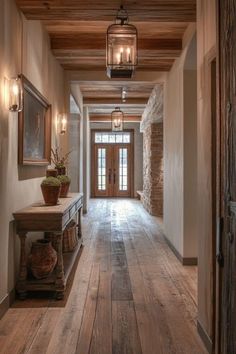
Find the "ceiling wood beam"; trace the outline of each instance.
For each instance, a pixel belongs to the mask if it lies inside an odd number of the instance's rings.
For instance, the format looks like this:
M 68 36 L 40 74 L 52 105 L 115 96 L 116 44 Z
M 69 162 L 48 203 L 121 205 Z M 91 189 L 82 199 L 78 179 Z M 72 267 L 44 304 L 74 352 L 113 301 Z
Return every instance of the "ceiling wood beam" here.
M 116 15 L 117 10 L 120 5 L 120 1 L 116 0 L 102 0 L 98 2 L 82 0 L 77 1 L 71 0 L 64 1 L 60 0 L 50 0 L 46 1 L 36 0 L 15 0 L 19 7 L 28 19 L 45 20 L 60 20 L 101 21 L 113 21 Z M 127 10 L 129 15 L 130 21 L 143 21 L 147 20 L 149 22 L 155 21 L 178 22 L 196 22 L 196 0 L 155 0 L 136 0 L 135 2 L 131 0 L 127 0 L 122 3 Z
M 86 105 L 95 105 L 114 104 L 120 104 L 118 105 L 124 104 L 121 99 L 121 98 L 116 97 L 110 98 L 109 97 L 107 98 L 93 97 L 95 98 L 84 98 L 83 103 Z M 130 105 L 143 104 L 144 106 L 147 102 L 148 100 L 148 98 L 127 98 L 125 104 Z
M 91 59 L 98 60 L 106 60 L 105 49 L 103 50 L 71 50 L 59 49 L 55 49 L 54 48 L 53 53 L 56 58 L 61 61 L 66 60 L 87 60 Z M 138 56 L 140 60 L 161 59 L 175 59 L 179 57 L 181 53 L 181 50 L 139 50 L 138 52 Z
M 80 50 L 104 50 L 106 46 L 106 38 L 105 34 L 97 34 L 96 36 L 87 34 L 88 35 L 80 34 L 77 35 L 72 33 L 73 34 L 60 35 L 51 37 L 51 46 L 52 50 L 67 50 L 71 51 Z M 138 38 L 138 46 L 139 50 L 156 50 L 154 51 L 163 50 L 168 50 L 166 51 L 175 50 L 182 51 L 182 39 L 176 38 L 148 38 L 144 39 Z
M 48 32 L 50 36 L 54 37 L 58 35 L 69 34 L 73 33 L 76 34 L 102 34 L 106 33 L 108 26 L 112 24 L 112 22 L 106 21 L 58 21 L 50 20 L 46 21 L 42 21 Z M 133 22 L 132 24 L 136 26 L 138 33 L 140 38 L 176 38 L 181 39 L 189 23 L 183 22 Z
M 109 114 L 91 114 L 90 112 L 89 117 L 90 122 L 110 122 L 111 120 L 111 115 Z M 142 117 L 140 116 L 142 115 L 134 115 L 124 114 L 124 121 L 127 122 L 140 122 Z

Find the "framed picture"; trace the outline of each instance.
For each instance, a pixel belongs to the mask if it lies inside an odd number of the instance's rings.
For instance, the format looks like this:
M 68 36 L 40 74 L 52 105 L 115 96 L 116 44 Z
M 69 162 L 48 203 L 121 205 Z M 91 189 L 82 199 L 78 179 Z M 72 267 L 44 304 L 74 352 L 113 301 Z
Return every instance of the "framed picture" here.
M 19 164 L 28 165 L 47 165 L 50 163 L 51 145 L 51 106 L 48 102 L 34 86 L 21 74 L 23 90 L 23 110 L 19 114 L 18 137 L 18 160 Z

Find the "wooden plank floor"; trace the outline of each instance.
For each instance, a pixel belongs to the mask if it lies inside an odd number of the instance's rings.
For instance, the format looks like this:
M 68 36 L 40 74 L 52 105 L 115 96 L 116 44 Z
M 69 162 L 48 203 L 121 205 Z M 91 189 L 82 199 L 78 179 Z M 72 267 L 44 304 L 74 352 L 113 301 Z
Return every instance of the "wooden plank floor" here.
M 169 249 L 162 236 L 161 226 L 157 218 L 151 217 L 143 208 L 139 201 L 120 199 L 98 199 L 91 201 L 89 212 L 83 219 L 84 245 L 69 295 L 61 302 L 45 299 L 30 299 L 23 302 L 16 301 L 0 322 L 0 353 L 9 354 L 25 353 L 38 354 L 148 354 L 206 354 L 196 330 L 196 318 L 197 314 L 196 301 L 197 271 L 196 267 L 183 267 Z

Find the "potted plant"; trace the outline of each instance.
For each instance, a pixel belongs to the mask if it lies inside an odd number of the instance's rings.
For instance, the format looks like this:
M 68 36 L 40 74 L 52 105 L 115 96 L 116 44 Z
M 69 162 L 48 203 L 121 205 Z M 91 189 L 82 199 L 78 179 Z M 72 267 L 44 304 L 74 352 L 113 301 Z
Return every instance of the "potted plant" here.
M 57 177 L 61 184 L 60 197 L 64 198 L 67 197 L 68 191 L 69 191 L 69 187 L 71 182 L 71 179 L 66 175 L 58 175 L 58 177 Z
M 55 166 L 55 167 L 58 171 L 58 175 L 66 175 L 66 164 L 67 166 L 69 156 L 72 151 L 69 152 L 64 155 L 62 155 L 61 151 L 57 148 L 54 149 L 56 150 L 52 149 L 51 148 L 52 155 L 51 159 Z
M 41 186 L 41 188 L 44 199 L 46 205 L 56 205 L 58 201 L 59 196 L 61 187 L 61 183 L 58 178 L 57 178 L 50 176 L 51 177 L 47 177 L 42 181 Z

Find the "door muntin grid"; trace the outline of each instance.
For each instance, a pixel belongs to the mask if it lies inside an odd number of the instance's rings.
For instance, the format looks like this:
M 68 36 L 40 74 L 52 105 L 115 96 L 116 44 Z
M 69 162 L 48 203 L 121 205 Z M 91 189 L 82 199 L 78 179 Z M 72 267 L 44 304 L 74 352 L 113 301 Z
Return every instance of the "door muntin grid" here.
M 127 144 L 131 143 L 131 136 L 129 132 L 118 133 L 108 132 L 97 132 L 96 131 L 94 140 L 96 144 L 102 143 L 103 144 L 118 144 L 122 143 L 122 144 L 126 143 Z
M 98 148 L 98 152 L 97 157 L 98 161 L 97 162 L 97 169 L 98 167 L 97 174 L 97 186 L 99 191 L 105 191 L 106 189 L 106 149 L 104 148 Z

